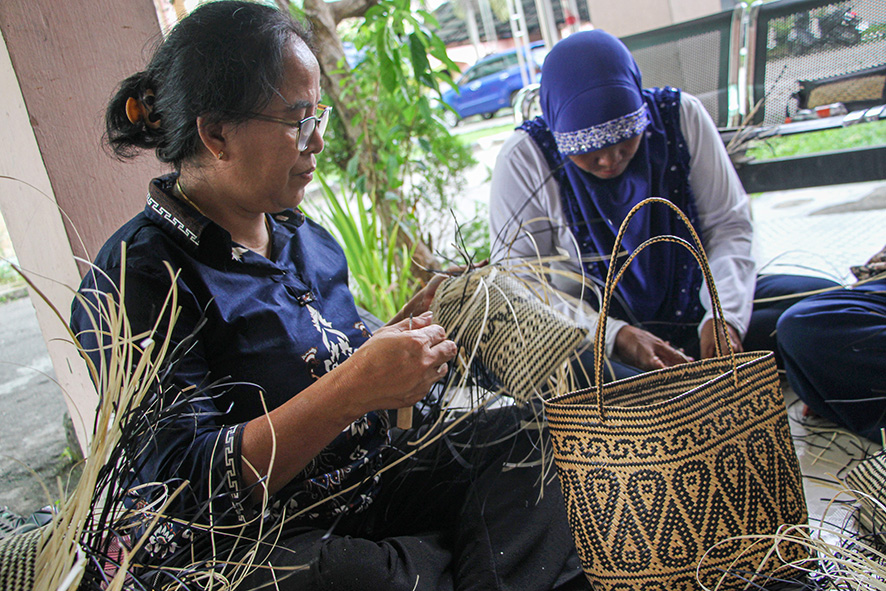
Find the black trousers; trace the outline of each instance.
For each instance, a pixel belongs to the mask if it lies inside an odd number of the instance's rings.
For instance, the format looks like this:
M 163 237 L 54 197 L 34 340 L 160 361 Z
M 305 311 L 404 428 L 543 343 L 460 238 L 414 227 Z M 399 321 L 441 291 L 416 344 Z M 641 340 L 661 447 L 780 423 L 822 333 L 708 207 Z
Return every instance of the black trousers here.
M 250 589 L 266 584 L 284 590 L 514 590 L 591 589 L 582 573 L 567 520 L 559 482 L 553 469 L 543 477 L 541 465 L 512 468 L 511 463 L 534 463 L 551 453 L 548 436 L 537 429 L 520 430 L 521 420 L 530 419 L 538 409 L 510 407 L 481 412 L 383 476 L 383 492 L 365 513 L 340 519 L 336 524 L 291 528 L 275 546 L 264 548 L 263 562 L 277 569 L 260 568 L 242 588 Z M 302 570 L 286 571 L 291 566 L 303 566 Z

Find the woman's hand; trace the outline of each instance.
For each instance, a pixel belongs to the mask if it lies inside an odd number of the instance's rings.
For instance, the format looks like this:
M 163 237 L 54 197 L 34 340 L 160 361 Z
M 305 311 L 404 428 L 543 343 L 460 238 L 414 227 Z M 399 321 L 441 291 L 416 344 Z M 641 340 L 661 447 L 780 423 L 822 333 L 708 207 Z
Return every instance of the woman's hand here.
M 708 319 L 704 324 L 700 332 L 700 350 L 702 358 L 711 358 L 716 356 L 714 330 L 714 319 Z M 740 335 L 730 324 L 724 323 L 728 332 L 729 339 L 735 352 L 738 353 L 744 351 Z M 723 349 L 722 354 L 727 355 L 727 350 Z M 725 347 L 726 340 L 722 340 L 724 347 Z M 722 327 L 721 329 L 721 337 L 722 335 Z
M 389 322 L 387 326 L 391 326 L 413 317 L 417 317 L 427 312 L 439 286 L 449 276 L 447 275 L 438 273 L 433 276 L 422 289 L 419 290 L 398 312 Z
M 388 325 L 393 325 L 409 318 L 418 316 L 428 311 L 440 284 L 449 277 L 463 273 L 469 267 L 465 266 L 448 268 L 445 273 L 436 273 L 421 290 L 416 293 L 388 323 Z M 481 268 L 488 264 L 488 260 L 485 260 L 472 266 L 471 268 Z
M 262 477 L 268 477 L 264 485 L 255 488 L 251 496 L 257 502 L 261 501 L 263 492 L 274 493 L 292 479 L 348 425 L 370 411 L 393 409 L 411 406 L 427 394 L 432 384 L 447 375 L 448 363 L 456 354 L 456 345 L 447 339 L 443 327 L 433 324 L 429 313 L 412 318 L 411 327 L 409 319 L 381 329 L 357 350 L 349 359 L 271 412 L 247 423 L 243 436 L 244 478 L 248 484 L 254 484 Z M 275 468 L 271 472 L 271 458 Z
M 373 410 L 401 408 L 411 406 L 427 394 L 432 384 L 446 376 L 448 369 L 448 363 L 458 352 L 455 343 L 447 339 L 444 328 L 433 323 L 431 313 L 427 313 L 383 327 L 358 349 L 340 370 L 347 370 L 355 396 L 356 417 Z
M 692 361 L 692 358 L 651 333 L 630 325 L 626 325 L 620 329 L 616 336 L 615 351 L 623 362 L 645 371 L 664 368 Z

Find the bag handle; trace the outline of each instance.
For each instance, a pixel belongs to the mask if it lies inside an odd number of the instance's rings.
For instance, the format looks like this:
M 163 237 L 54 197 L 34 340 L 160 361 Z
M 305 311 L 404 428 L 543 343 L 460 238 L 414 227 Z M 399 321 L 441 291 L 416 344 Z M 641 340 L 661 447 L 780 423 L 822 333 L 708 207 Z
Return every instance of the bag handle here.
M 734 349 L 728 334 L 725 319 L 706 255 L 700 239 L 692 225 L 682 211 L 670 201 L 657 197 L 651 197 L 640 202 L 632 208 L 623 221 L 615 240 L 605 283 L 603 297 L 600 307 L 594 347 L 595 381 L 599 411 L 602 417 L 604 405 L 602 373 L 603 374 L 604 339 L 609 309 L 613 292 L 630 264 L 642 250 L 653 244 L 661 242 L 671 242 L 687 248 L 701 267 L 711 300 L 714 314 L 715 330 L 715 350 L 717 357 L 722 356 L 723 346 L 720 338 L 725 338 L 733 368 L 733 376 L 737 380 L 736 362 Z M 666 235 L 649 238 L 634 250 L 616 274 L 614 262 L 617 258 L 623 237 L 632 218 L 643 206 L 659 203 L 672 209 L 684 223 L 693 239 L 693 244 L 678 236 Z

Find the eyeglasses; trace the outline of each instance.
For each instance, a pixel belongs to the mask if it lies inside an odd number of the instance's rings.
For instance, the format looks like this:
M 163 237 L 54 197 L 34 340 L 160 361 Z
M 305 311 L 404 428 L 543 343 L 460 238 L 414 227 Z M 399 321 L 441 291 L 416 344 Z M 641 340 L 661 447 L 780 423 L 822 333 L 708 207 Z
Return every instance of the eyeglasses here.
M 275 117 L 257 113 L 250 113 L 250 116 L 255 119 L 283 124 L 293 128 L 298 128 L 297 147 L 302 152 L 306 150 L 311 138 L 316 130 L 322 138 L 327 127 L 331 113 L 333 107 L 319 104 L 317 109 L 320 115 L 309 116 L 299 121 L 294 121 Z

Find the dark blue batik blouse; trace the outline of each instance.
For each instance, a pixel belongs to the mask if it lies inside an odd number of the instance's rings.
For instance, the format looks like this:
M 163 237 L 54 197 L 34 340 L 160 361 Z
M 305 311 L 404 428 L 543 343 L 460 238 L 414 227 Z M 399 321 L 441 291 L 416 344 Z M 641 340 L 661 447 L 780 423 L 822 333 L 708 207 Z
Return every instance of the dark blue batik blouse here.
M 174 343 L 194 332 L 205 316 L 194 345 L 179 363 L 175 375 L 176 392 L 222 380 L 225 386 L 211 389 L 211 395 L 194 397 L 159 434 L 136 478 L 138 482 L 173 482 L 188 479 L 192 483 L 180 509 L 190 518 L 205 507 L 207 498 L 214 497 L 214 521 L 245 521 L 252 510 L 242 481 L 240 446 L 243 424 L 281 405 L 348 358 L 369 336 L 348 289 L 346 261 L 342 250 L 328 232 L 296 210 L 269 215 L 273 250 L 269 260 L 233 242 L 228 232 L 171 194 L 175 174 L 152 180 L 144 211 L 125 224 L 107 241 L 94 261 L 99 272 L 88 272 L 78 292 L 94 303 L 96 291 L 113 294 L 121 276 L 121 245 L 125 243 L 125 306 L 134 333 L 148 331 L 157 320 L 172 283 L 165 262 L 175 271 L 180 315 L 172 330 Z M 302 518 L 319 521 L 344 512 L 359 512 L 372 501 L 381 483 L 375 475 L 389 440 L 387 415 L 371 412 L 347 428 L 294 479 L 271 499 L 269 515 L 285 511 L 289 516 L 362 481 L 361 486 L 307 511 Z M 96 335 L 86 306 L 76 300 L 72 308 L 71 326 L 97 366 L 101 360 L 95 351 Z M 153 550 L 162 555 L 161 539 Z

